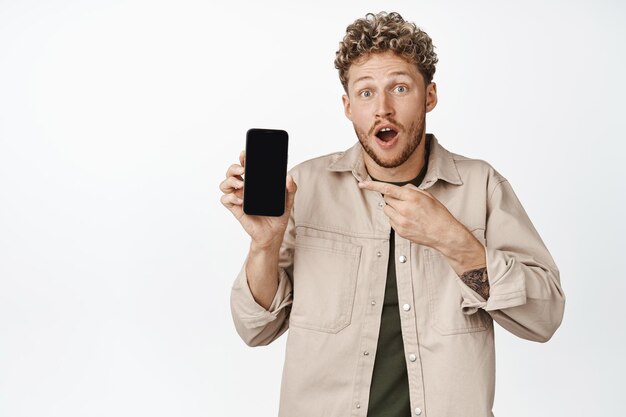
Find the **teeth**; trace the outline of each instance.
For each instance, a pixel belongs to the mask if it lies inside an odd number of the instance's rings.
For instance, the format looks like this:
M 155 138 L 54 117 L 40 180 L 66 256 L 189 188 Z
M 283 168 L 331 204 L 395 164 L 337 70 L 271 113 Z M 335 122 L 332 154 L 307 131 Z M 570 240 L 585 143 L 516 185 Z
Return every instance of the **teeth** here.
M 381 128 L 380 132 L 390 131 L 392 129 L 387 127 L 382 129 Z

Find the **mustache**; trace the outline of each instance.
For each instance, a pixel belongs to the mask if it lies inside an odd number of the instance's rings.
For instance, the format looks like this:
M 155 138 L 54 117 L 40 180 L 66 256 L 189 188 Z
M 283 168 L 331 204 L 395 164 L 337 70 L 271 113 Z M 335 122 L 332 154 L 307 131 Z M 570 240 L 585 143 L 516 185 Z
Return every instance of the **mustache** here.
M 393 118 L 389 118 L 378 122 L 374 124 L 368 132 L 369 136 L 373 136 L 375 131 L 376 131 L 379 126 L 386 123 L 395 125 L 396 126 L 401 130 L 405 130 L 403 125 L 398 122 L 394 119 Z

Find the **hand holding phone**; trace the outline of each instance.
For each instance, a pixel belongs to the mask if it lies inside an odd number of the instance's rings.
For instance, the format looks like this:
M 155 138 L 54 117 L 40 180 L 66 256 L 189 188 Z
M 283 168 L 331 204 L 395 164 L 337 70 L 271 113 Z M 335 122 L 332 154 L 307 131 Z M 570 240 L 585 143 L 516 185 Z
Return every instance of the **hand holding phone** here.
M 286 185 L 286 200 L 283 214 L 280 217 L 270 216 L 249 215 L 243 211 L 243 200 L 245 189 L 243 177 L 247 167 L 247 155 L 245 151 L 242 151 L 239 156 L 239 164 L 232 164 L 228 169 L 226 173 L 226 179 L 220 183 L 220 190 L 224 193 L 221 197 L 221 203 L 232 212 L 235 217 L 258 246 L 263 247 L 280 245 L 282 241 L 289 219 L 290 214 L 294 203 L 297 186 L 293 178 L 289 175 L 281 177 Z M 248 183 L 246 180 L 246 187 Z

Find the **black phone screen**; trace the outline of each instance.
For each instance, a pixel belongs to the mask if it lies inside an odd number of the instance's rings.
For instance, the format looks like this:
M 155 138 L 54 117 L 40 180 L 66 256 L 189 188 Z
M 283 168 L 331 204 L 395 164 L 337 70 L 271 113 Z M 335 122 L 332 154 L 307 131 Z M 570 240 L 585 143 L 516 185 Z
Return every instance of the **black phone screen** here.
M 285 202 L 288 144 L 288 134 L 285 130 L 259 129 L 248 129 L 246 138 L 243 208 L 244 213 L 251 215 L 280 216 L 284 213 Z

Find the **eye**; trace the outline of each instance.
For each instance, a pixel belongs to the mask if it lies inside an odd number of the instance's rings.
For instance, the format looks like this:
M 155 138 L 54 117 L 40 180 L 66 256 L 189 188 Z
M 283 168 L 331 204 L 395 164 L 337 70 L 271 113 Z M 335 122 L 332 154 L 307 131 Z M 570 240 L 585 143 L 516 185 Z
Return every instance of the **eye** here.
M 396 88 L 397 93 L 398 92 L 403 93 L 407 91 L 407 87 L 402 85 L 398 86 Z
M 360 94 L 362 97 L 367 98 L 371 97 L 371 91 L 367 90 L 363 90 Z

